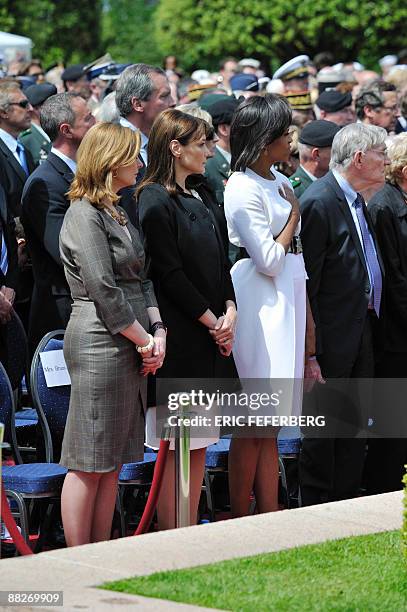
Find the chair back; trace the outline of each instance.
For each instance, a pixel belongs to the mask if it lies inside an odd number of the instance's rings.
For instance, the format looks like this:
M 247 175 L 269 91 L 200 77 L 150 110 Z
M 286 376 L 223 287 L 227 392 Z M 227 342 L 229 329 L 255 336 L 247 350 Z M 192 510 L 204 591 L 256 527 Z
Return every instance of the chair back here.
M 30 381 L 31 390 L 34 406 L 37 410 L 40 423 L 44 434 L 46 457 L 47 462 L 53 462 L 53 450 L 54 446 L 53 442 L 62 438 L 64 431 L 68 412 L 71 388 L 67 385 L 49 388 L 46 383 L 44 371 L 40 357 L 41 353 L 46 352 L 63 349 L 63 344 L 64 330 L 57 330 L 47 334 L 40 342 L 35 352 L 31 366 Z
M 15 398 L 8 375 L 3 365 L 0 362 L 0 420 L 4 425 L 4 441 L 10 445 L 12 452 L 17 463 L 22 463 L 21 457 L 18 448 L 14 424 L 15 404 Z
M 28 343 L 26 334 L 22 323 L 18 315 L 13 311 L 12 316 L 10 321 L 2 325 L 1 338 L 4 354 L 5 355 L 3 364 L 7 372 L 13 391 L 17 389 L 28 370 Z

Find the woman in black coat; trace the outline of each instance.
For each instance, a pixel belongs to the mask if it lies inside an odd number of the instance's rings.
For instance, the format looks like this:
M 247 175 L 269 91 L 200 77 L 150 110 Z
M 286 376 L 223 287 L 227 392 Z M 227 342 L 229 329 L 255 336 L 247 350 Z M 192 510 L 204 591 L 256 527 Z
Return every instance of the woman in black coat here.
M 374 226 L 385 268 L 385 309 L 383 325 L 384 350 L 376 369 L 376 377 L 381 378 L 407 378 L 407 132 L 395 136 L 388 148 L 389 165 L 387 169 L 385 186 L 370 199 L 368 207 Z M 403 488 L 401 481 L 407 457 L 407 438 L 389 438 L 369 440 L 369 450 L 374 446 L 376 451 L 368 455 L 366 472 L 368 492 L 374 495 Z M 400 420 L 405 412 L 405 397 L 399 398 L 389 396 L 381 406 L 376 420 L 383 418 L 382 426 L 379 421 L 376 428 L 385 432 L 390 426 L 393 432 L 404 434 Z M 393 418 L 391 410 L 395 411 Z
M 150 276 L 153 281 L 157 299 L 164 322 L 168 329 L 167 344 L 167 355 L 159 378 L 229 378 L 236 375 L 233 359 L 231 355 L 236 317 L 235 299 L 227 257 L 227 235 L 224 218 L 202 176 L 208 154 L 206 141 L 208 126 L 204 121 L 173 109 L 161 113 L 154 123 L 149 139 L 148 148 L 149 165 L 145 176 L 138 190 L 139 215 L 147 254 L 150 260 Z M 158 511 L 160 528 L 173 528 L 175 519 L 174 508 L 173 453 L 170 454 Z M 191 451 L 191 522 L 195 522 L 203 475 L 206 448 Z

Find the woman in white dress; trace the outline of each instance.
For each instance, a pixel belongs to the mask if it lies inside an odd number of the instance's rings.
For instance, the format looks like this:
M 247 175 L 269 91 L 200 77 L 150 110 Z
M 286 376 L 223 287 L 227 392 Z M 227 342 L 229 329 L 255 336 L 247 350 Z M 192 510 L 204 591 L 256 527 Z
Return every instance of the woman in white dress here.
M 239 312 L 233 352 L 240 379 L 288 379 L 292 381 L 289 411 L 297 414 L 301 405 L 301 390 L 295 382 L 303 379 L 305 358 L 309 359 L 314 351 L 312 344 L 313 321 L 309 319 L 310 348 L 305 351 L 307 301 L 306 292 L 306 274 L 299 235 L 300 229 L 299 203 L 295 197 L 288 179 L 272 167 L 274 163 L 287 161 L 290 154 L 290 137 L 291 109 L 284 97 L 269 94 L 264 97 L 253 97 L 246 100 L 238 107 L 231 125 L 231 166 L 233 173 L 227 183 L 225 193 L 225 209 L 230 242 L 246 251 L 245 256 L 235 264 L 231 272 Z M 258 513 L 278 510 L 278 451 L 274 432 L 268 432 L 269 437 L 233 437 L 229 460 L 229 473 L 232 515 L 241 516 L 249 513 L 250 493 L 254 489 Z M 308 370 L 315 379 L 319 377 L 316 360 Z

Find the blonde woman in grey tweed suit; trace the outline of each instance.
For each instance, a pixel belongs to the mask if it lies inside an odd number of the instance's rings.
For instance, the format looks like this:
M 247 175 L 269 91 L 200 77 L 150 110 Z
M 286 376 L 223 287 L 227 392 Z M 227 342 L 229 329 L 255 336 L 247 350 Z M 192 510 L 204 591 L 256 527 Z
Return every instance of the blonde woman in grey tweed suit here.
M 60 252 L 73 300 L 72 314 L 65 333 L 64 352 L 72 384 L 70 405 L 62 449 L 61 464 L 69 469 L 62 491 L 62 517 L 68 546 L 109 539 L 117 489 L 118 474 L 123 463 L 137 461 L 143 457 L 144 425 L 147 374 L 161 367 L 165 353 L 165 330 L 161 322 L 152 284 L 144 275 L 144 252 L 138 231 L 129 223 L 123 210 L 116 205 L 119 199 L 116 194 L 121 188 L 134 184 L 139 165 L 140 138 L 138 134 L 117 124 L 101 123 L 92 128 L 85 136 L 78 150 L 76 174 L 69 193 L 71 204 L 66 214 L 60 236 Z M 147 333 L 151 326 L 155 337 Z

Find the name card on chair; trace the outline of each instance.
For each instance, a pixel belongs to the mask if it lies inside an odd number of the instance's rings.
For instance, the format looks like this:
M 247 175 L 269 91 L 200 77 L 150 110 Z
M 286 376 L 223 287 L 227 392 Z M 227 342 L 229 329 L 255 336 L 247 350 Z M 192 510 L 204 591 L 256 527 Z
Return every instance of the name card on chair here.
M 48 388 L 60 386 L 70 385 L 71 381 L 63 354 L 63 350 L 55 350 L 40 353 L 40 356 L 46 382 Z

